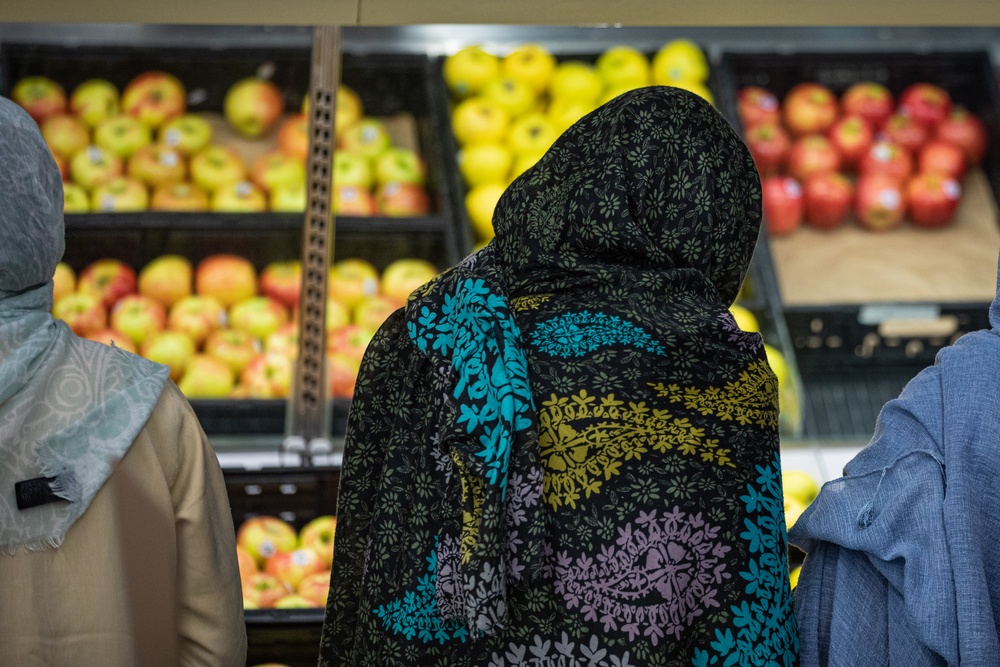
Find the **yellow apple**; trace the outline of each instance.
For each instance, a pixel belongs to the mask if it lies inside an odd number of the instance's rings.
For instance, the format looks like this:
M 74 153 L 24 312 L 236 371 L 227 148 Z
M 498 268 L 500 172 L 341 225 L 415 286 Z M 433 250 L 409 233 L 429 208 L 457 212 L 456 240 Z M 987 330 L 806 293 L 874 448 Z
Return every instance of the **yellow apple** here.
M 673 82 L 671 85 L 691 92 L 701 97 L 711 104 L 714 104 L 714 96 L 706 85 L 699 82 L 687 80 L 683 80 L 681 81 Z
M 178 386 L 184 395 L 189 398 L 225 398 L 232 389 L 234 381 L 234 374 L 230 367 L 220 359 L 204 354 L 197 354 L 190 359 L 180 380 Z
M 245 258 L 237 255 L 221 253 L 204 258 L 198 265 L 195 272 L 195 290 L 197 294 L 215 297 L 225 308 L 257 294 L 257 272 L 253 264 Z
M 733 304 L 729 309 L 739 329 L 745 332 L 760 332 L 760 328 L 759 323 L 756 317 L 749 309 L 737 304 Z
M 69 170 L 72 181 L 89 191 L 122 175 L 124 170 L 124 164 L 121 158 L 116 155 L 97 146 L 92 145 L 78 152 L 70 159 Z
M 206 147 L 191 157 L 189 168 L 191 180 L 194 184 L 207 191 L 211 192 L 226 184 L 241 181 L 246 178 L 246 167 L 237 154 L 231 149 L 225 146 L 214 144 Z
M 289 594 L 287 586 L 275 577 L 264 572 L 258 572 L 249 575 L 246 580 L 242 582 L 242 589 L 245 608 L 267 609 L 273 608 L 277 601 Z
M 782 487 L 784 496 L 790 498 L 800 501 L 803 505 L 807 505 L 815 499 L 819 492 L 819 486 L 815 479 L 806 471 L 795 469 L 782 470 Z
M 484 240 L 491 239 L 494 235 L 492 221 L 493 213 L 501 196 L 506 189 L 504 184 L 492 182 L 478 185 L 469 190 L 465 198 L 466 210 L 473 228 L 478 238 Z
M 343 304 L 347 308 L 351 310 L 364 296 L 378 294 L 380 286 L 380 277 L 378 269 L 368 261 L 360 258 L 346 258 L 335 262 L 330 268 L 328 278 L 328 289 L 330 296 Z
M 127 335 L 137 348 L 141 348 L 149 339 L 163 330 L 166 326 L 167 316 L 163 306 L 156 301 L 140 294 L 125 296 L 116 302 L 110 313 L 110 328 Z
M 796 499 L 785 495 L 783 500 L 786 525 L 786 530 L 790 530 L 795 523 L 806 509 L 807 505 Z
M 209 209 L 216 212 L 235 212 L 246 213 L 267 211 L 268 203 L 266 194 L 257 186 L 249 181 L 238 181 L 222 185 L 211 193 Z
M 325 564 L 328 570 L 333 559 L 334 551 L 334 541 L 337 519 L 332 515 L 321 515 L 309 521 L 299 532 L 300 543 L 302 547 L 313 550 Z M 301 591 L 301 585 L 305 583 L 304 577 L 297 589 Z M 327 579 L 327 586 L 330 581 Z
M 538 162 L 545 153 L 545 150 L 534 152 L 529 152 L 518 154 L 515 159 L 511 169 L 510 176 L 511 181 L 519 176 Z
M 560 133 L 548 116 L 540 112 L 532 112 L 520 118 L 513 123 L 507 136 L 507 145 L 514 154 L 536 154 L 546 151 L 558 137 Z
M 53 291 L 53 301 L 57 301 L 66 295 L 73 293 L 76 288 L 76 274 L 70 265 L 64 262 L 59 262 L 55 269 L 53 279 L 54 286 Z
M 119 92 L 116 86 L 109 81 L 102 79 L 89 79 L 79 84 L 72 92 L 69 102 L 69 111 L 91 128 L 95 127 L 106 118 L 119 114 Z
M 258 515 L 243 521 L 239 527 L 236 538 L 237 544 L 248 552 L 260 568 L 264 567 L 267 560 L 279 553 L 286 553 L 294 551 L 298 546 L 298 534 L 290 524 L 275 516 L 263 515 Z
M 187 113 L 169 121 L 160 128 L 158 134 L 158 139 L 161 144 L 173 148 L 185 156 L 191 156 L 201 151 L 210 144 L 213 134 L 213 129 L 208 120 L 198 114 Z
M 340 137 L 344 130 L 360 121 L 364 115 L 364 109 L 362 101 L 357 92 L 347 86 L 340 84 L 337 90 L 335 105 L 335 133 L 337 137 Z
M 243 136 L 253 139 L 261 137 L 269 132 L 279 121 L 284 109 L 284 102 L 282 92 L 273 82 L 255 77 L 247 77 L 236 82 L 227 90 L 223 103 L 223 114 L 230 126 Z
M 86 190 L 78 184 L 63 182 L 64 200 L 64 213 L 85 213 L 90 211 L 90 198 Z
M 550 89 L 550 94 L 553 99 L 564 97 L 575 99 L 584 103 L 595 104 L 599 98 L 604 88 L 604 82 L 593 66 L 588 63 L 577 60 L 569 60 L 558 64 L 553 73 Z
M 395 260 L 389 264 L 382 273 L 382 294 L 395 301 L 398 306 L 405 304 L 407 298 L 412 291 L 437 276 L 439 271 L 433 264 L 426 260 L 411 257 Z
M 267 296 L 253 296 L 234 304 L 229 311 L 229 326 L 234 329 L 248 332 L 261 341 L 265 340 L 273 333 L 289 321 L 289 312 L 281 303 Z
M 241 374 L 240 383 L 248 398 L 268 399 L 287 398 L 293 379 L 295 361 L 283 354 L 268 352 L 259 355 L 249 362 Z
M 460 145 L 475 143 L 499 142 L 503 139 L 509 124 L 509 118 L 505 108 L 495 101 L 481 96 L 475 96 L 462 101 L 454 108 L 451 122 L 454 135 Z
M 502 73 L 506 76 L 523 81 L 529 85 L 537 95 L 541 95 L 547 90 L 556 66 L 556 59 L 546 48 L 538 44 L 528 43 L 520 45 L 503 58 L 501 64 Z
M 443 74 L 446 84 L 453 94 L 460 98 L 471 96 L 481 91 L 486 84 L 500 73 L 500 60 L 494 55 L 487 52 L 477 45 L 469 45 L 446 57 L 443 64 Z
M 199 346 L 215 331 L 223 327 L 226 322 L 226 315 L 225 310 L 221 303 L 214 297 L 202 294 L 198 295 L 193 294 L 181 298 L 170 307 L 167 322 L 168 328 L 174 331 L 185 333 Z
M 494 101 L 501 105 L 511 119 L 518 117 L 534 109 L 537 102 L 535 93 L 528 83 L 512 77 L 499 77 L 486 84 L 481 93 L 483 97 Z
M 77 117 L 67 114 L 54 114 L 46 118 L 43 122 L 40 129 L 44 140 L 52 152 L 56 153 L 68 158 L 87 147 L 90 143 L 90 133 L 88 127 Z
M 140 181 L 127 177 L 118 177 L 95 187 L 91 194 L 91 209 L 95 211 L 116 212 L 133 212 L 144 211 L 148 208 L 149 202 L 148 190 Z
M 466 185 L 472 187 L 489 182 L 505 182 L 509 174 L 513 161 L 512 151 L 505 145 L 501 143 L 479 143 L 464 146 L 459 150 L 457 158 L 459 171 Z
M 291 590 L 295 590 L 306 576 L 326 571 L 329 567 L 328 562 L 313 548 L 300 548 L 287 552 L 278 552 L 267 560 L 264 571 L 279 579 Z M 313 606 L 310 602 L 305 606 Z
M 651 73 L 652 82 L 657 85 L 675 85 L 679 81 L 706 82 L 709 75 L 709 65 L 706 57 L 698 45 L 688 39 L 675 39 L 663 45 L 652 58 Z
M 603 81 L 605 87 L 615 87 L 623 85 L 629 85 L 637 87 L 649 85 L 650 79 L 650 63 L 646 56 L 640 51 L 632 46 L 618 45 L 606 49 L 598 58 L 595 64 L 595 69 Z
M 169 308 L 182 298 L 191 294 L 192 288 L 193 268 L 190 261 L 185 257 L 174 254 L 157 256 L 139 271 L 137 286 L 139 293 L 158 301 L 164 308 Z
M 260 354 L 261 348 L 260 342 L 251 334 L 245 331 L 223 328 L 212 332 L 204 343 L 204 352 L 226 364 L 234 374 L 234 377 L 239 377 L 251 360 Z
M 314 607 L 325 607 L 329 596 L 331 572 L 328 570 L 307 576 L 300 583 L 297 592 L 300 596 L 310 601 Z
M 171 380 L 179 382 L 189 361 L 196 353 L 196 347 L 194 341 L 186 334 L 175 331 L 165 330 L 156 333 L 145 340 L 140 349 L 142 356 L 155 362 L 160 363 L 169 367 Z
M 595 109 L 594 104 L 584 102 L 571 97 L 562 97 L 553 99 L 548 109 L 547 115 L 557 133 L 561 134 L 581 118 Z

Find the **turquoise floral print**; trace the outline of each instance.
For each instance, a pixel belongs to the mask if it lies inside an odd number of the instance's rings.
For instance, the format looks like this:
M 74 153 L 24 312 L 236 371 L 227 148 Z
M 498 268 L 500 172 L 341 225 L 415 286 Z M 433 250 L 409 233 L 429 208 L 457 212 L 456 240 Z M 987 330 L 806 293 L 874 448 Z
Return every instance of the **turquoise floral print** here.
M 559 317 L 540 323 L 532 336 L 531 343 L 541 351 L 554 356 L 568 357 L 583 356 L 603 347 L 618 345 L 630 346 L 656 354 L 664 354 L 663 347 L 639 327 L 617 316 L 596 312 L 583 311 L 578 313 L 568 313 Z

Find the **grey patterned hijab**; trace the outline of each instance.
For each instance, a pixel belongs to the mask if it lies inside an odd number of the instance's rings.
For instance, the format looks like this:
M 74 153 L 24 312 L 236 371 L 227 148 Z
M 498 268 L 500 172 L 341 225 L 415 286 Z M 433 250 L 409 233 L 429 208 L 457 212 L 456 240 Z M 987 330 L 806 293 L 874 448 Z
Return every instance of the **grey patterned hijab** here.
M 32 550 L 58 546 L 75 520 L 81 516 L 147 420 L 167 379 L 167 369 L 121 350 L 77 338 L 64 323 L 51 318 L 54 270 L 64 251 L 61 177 L 35 122 L 19 106 L 0 97 L 0 553 L 14 554 L 21 548 Z

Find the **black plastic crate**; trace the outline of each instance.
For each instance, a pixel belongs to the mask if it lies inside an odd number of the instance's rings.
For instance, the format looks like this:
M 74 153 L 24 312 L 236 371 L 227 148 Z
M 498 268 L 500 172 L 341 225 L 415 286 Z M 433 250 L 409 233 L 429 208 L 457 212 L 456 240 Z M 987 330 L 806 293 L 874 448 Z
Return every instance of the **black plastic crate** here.
M 839 378 L 853 386 L 853 372 L 876 368 L 900 377 L 893 379 L 894 386 L 933 362 L 936 352 L 964 333 L 987 327 L 989 302 L 953 301 L 908 301 L 904 303 L 840 303 L 817 305 L 781 305 L 803 382 L 835 382 Z M 827 86 L 838 96 L 852 84 L 861 81 L 875 81 L 887 87 L 896 98 L 910 84 L 924 80 L 948 90 L 955 104 L 963 105 L 979 117 L 987 130 L 988 148 L 981 166 L 995 201 L 1000 197 L 1000 95 L 988 53 L 981 51 L 960 52 L 893 52 L 723 53 L 718 71 L 720 90 L 719 104 L 734 125 L 741 129 L 735 96 L 743 86 L 756 85 L 765 87 L 781 99 L 797 82 L 814 81 Z M 907 333 L 905 321 L 910 319 L 938 320 L 942 326 L 916 327 Z M 904 322 L 900 331 L 891 325 Z

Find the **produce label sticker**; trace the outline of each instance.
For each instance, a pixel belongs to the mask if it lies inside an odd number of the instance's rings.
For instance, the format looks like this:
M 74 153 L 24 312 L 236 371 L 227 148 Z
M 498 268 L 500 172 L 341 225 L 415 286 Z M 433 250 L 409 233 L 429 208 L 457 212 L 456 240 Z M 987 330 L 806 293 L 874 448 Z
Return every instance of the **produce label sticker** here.
M 864 306 L 859 310 L 858 323 L 866 325 L 877 325 L 888 321 L 907 320 L 933 320 L 940 317 L 940 306 L 932 304 L 873 304 Z

